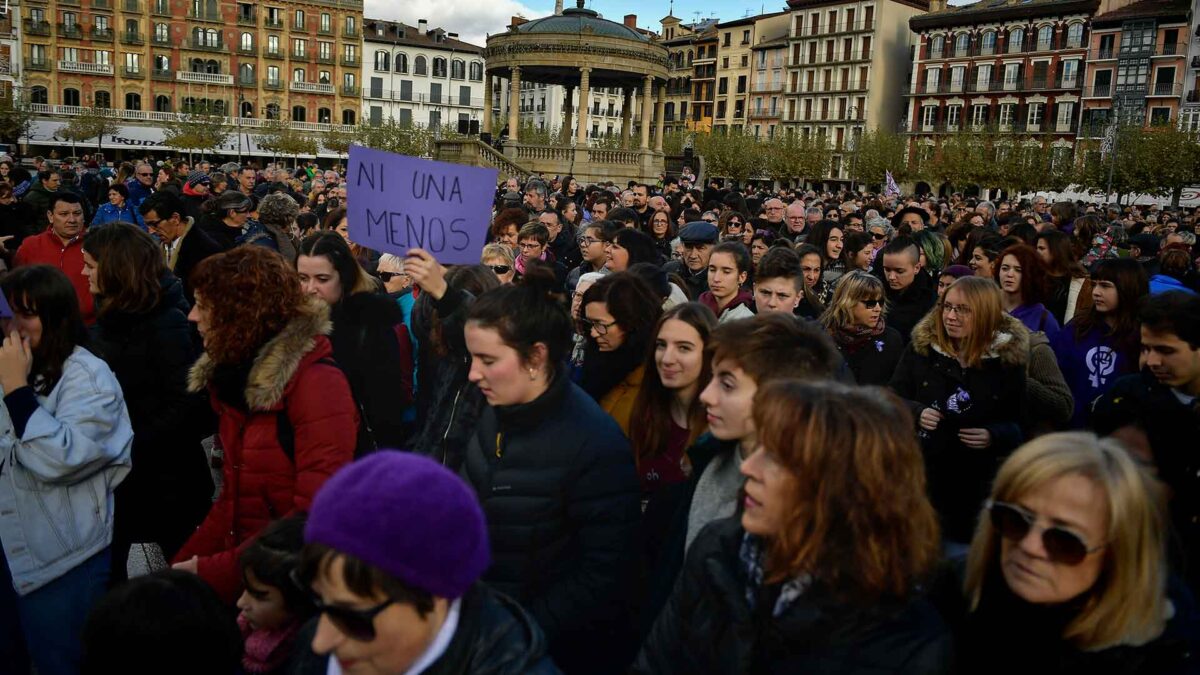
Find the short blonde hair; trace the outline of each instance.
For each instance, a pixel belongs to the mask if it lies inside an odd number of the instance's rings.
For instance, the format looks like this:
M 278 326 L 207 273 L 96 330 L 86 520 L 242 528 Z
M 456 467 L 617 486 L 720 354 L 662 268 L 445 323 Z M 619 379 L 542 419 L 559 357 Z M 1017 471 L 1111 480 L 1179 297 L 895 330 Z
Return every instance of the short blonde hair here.
M 843 326 L 849 326 L 853 321 L 853 308 L 859 301 L 876 299 L 882 302 L 886 313 L 886 305 L 883 284 L 876 276 L 861 270 L 854 270 L 844 275 L 838 280 L 833 297 L 819 319 L 827 331 Z
M 1062 432 L 1045 435 L 1023 445 L 1004 462 L 997 475 L 991 496 L 994 501 L 1014 502 L 1048 482 L 1067 475 L 1081 475 L 1091 480 L 1103 491 L 1108 519 L 1102 572 L 1078 615 L 1066 626 L 1061 637 L 1081 650 L 1096 651 L 1119 645 L 1142 645 L 1155 639 L 1163 632 L 1167 616 L 1164 498 L 1160 483 L 1131 457 L 1118 441 L 1086 432 Z M 984 509 L 981 513 L 968 557 L 964 590 L 972 611 L 978 609 L 987 579 L 999 566 L 1000 536 Z
M 514 258 L 512 250 L 506 245 L 496 243 L 492 243 L 484 246 L 481 253 L 481 263 L 490 258 L 503 258 L 509 266 L 514 265 Z

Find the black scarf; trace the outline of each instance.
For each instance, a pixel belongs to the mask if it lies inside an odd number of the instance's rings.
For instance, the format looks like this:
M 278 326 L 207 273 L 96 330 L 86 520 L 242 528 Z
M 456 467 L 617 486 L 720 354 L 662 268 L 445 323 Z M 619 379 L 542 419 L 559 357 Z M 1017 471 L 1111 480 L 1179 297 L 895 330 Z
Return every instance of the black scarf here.
M 240 362 L 229 364 L 219 364 L 214 368 L 211 383 L 219 400 L 244 412 L 249 412 L 249 405 L 245 396 L 245 391 L 249 375 L 254 363 L 254 356 Z
M 585 351 L 580 385 L 594 400 L 599 401 L 643 362 L 644 349 L 640 341 L 628 339 L 616 350 L 605 352 L 600 351 L 593 340 L 589 339 Z

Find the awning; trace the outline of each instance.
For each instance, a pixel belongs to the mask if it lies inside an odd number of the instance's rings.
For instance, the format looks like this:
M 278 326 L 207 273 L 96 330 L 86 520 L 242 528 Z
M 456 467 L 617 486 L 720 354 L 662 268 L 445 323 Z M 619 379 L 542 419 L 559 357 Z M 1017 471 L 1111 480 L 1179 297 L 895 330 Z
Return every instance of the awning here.
M 188 151 L 167 145 L 165 141 L 165 132 L 161 127 L 129 125 L 122 126 L 117 133 L 106 135 L 101 139 L 100 148 L 112 150 L 150 150 L 180 152 Z M 29 135 L 20 139 L 30 145 L 71 147 L 71 142 L 58 134 L 67 123 L 68 119 L 38 119 L 33 121 Z M 233 131 L 224 144 L 205 150 L 209 153 L 231 155 L 239 154 L 239 136 L 240 140 L 240 154 L 269 157 L 276 155 L 258 145 L 259 135 Z M 83 152 L 96 147 L 95 139 L 76 143 L 74 147 Z M 317 156 L 325 158 L 342 158 L 343 156 L 319 146 Z

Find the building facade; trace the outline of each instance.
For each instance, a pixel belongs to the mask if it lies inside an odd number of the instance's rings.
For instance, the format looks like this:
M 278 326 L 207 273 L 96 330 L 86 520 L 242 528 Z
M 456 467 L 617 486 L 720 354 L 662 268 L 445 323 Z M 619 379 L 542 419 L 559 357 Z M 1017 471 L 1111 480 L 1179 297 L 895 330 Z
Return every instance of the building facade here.
M 231 0 L 28 0 L 21 5 L 22 95 L 37 114 L 53 117 L 77 115 L 80 107 L 114 108 L 123 121 L 154 123 L 180 113 L 201 112 L 229 117 L 231 125 L 254 128 L 266 120 L 290 120 L 298 128 L 316 131 L 335 124 L 357 125 L 361 109 L 362 25 L 361 0 L 321 0 L 254 2 Z
M 712 129 L 715 100 L 718 40 L 717 19 L 710 19 L 686 25 L 671 14 L 661 20 L 663 45 L 668 48 L 669 78 L 666 87 L 664 123 L 668 131 L 708 131 Z
M 907 78 L 910 55 L 909 20 L 926 13 L 929 8 L 929 0 L 788 0 L 791 16 L 785 102 L 784 127 L 791 133 L 825 138 L 834 150 L 829 180 L 848 180 L 847 152 L 864 130 L 897 128 L 902 115 L 896 97 Z
M 1185 79 L 1196 80 L 1187 58 L 1191 39 L 1189 21 L 1190 0 L 1141 0 L 1098 13 L 1093 19 L 1083 97 L 1083 121 L 1080 131 L 1083 138 L 1097 138 L 1104 136 L 1113 120 L 1146 126 L 1157 126 L 1178 123 L 1186 100 Z
M 1188 70 L 1184 80 L 1183 108 L 1181 112 L 1180 123 L 1183 128 L 1194 131 L 1200 131 L 1200 9 L 1193 8 L 1191 20 L 1188 31 Z
M 450 125 L 456 130 L 478 133 L 484 111 L 484 69 L 483 48 L 460 40 L 458 34 L 438 28 L 430 29 L 426 21 L 420 20 L 416 26 L 369 18 L 364 23 L 363 119 L 369 124 L 378 125 L 389 119 L 406 125 L 415 123 L 433 128 Z
M 748 114 L 749 118 L 749 127 L 756 137 L 774 137 L 778 129 L 782 128 L 788 47 L 788 40 L 785 27 L 785 36 L 757 44 L 752 48 L 751 102 Z
M 716 102 L 713 117 L 714 130 L 741 130 L 747 126 L 751 99 L 752 81 L 758 63 L 753 60 L 755 46 L 766 39 L 771 40 L 785 36 L 790 19 L 785 11 L 716 24 L 719 43 L 718 56 Z M 777 100 L 782 88 L 782 70 L 780 70 L 780 91 L 774 92 Z M 767 76 L 766 81 L 768 85 L 771 79 Z

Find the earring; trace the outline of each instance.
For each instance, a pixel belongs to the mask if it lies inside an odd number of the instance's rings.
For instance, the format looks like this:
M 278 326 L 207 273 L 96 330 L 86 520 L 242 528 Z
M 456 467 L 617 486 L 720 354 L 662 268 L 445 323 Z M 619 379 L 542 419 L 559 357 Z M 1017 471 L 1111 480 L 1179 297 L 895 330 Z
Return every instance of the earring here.
M 529 370 L 530 380 L 532 381 L 536 379 L 536 371 L 535 369 L 531 369 Z

